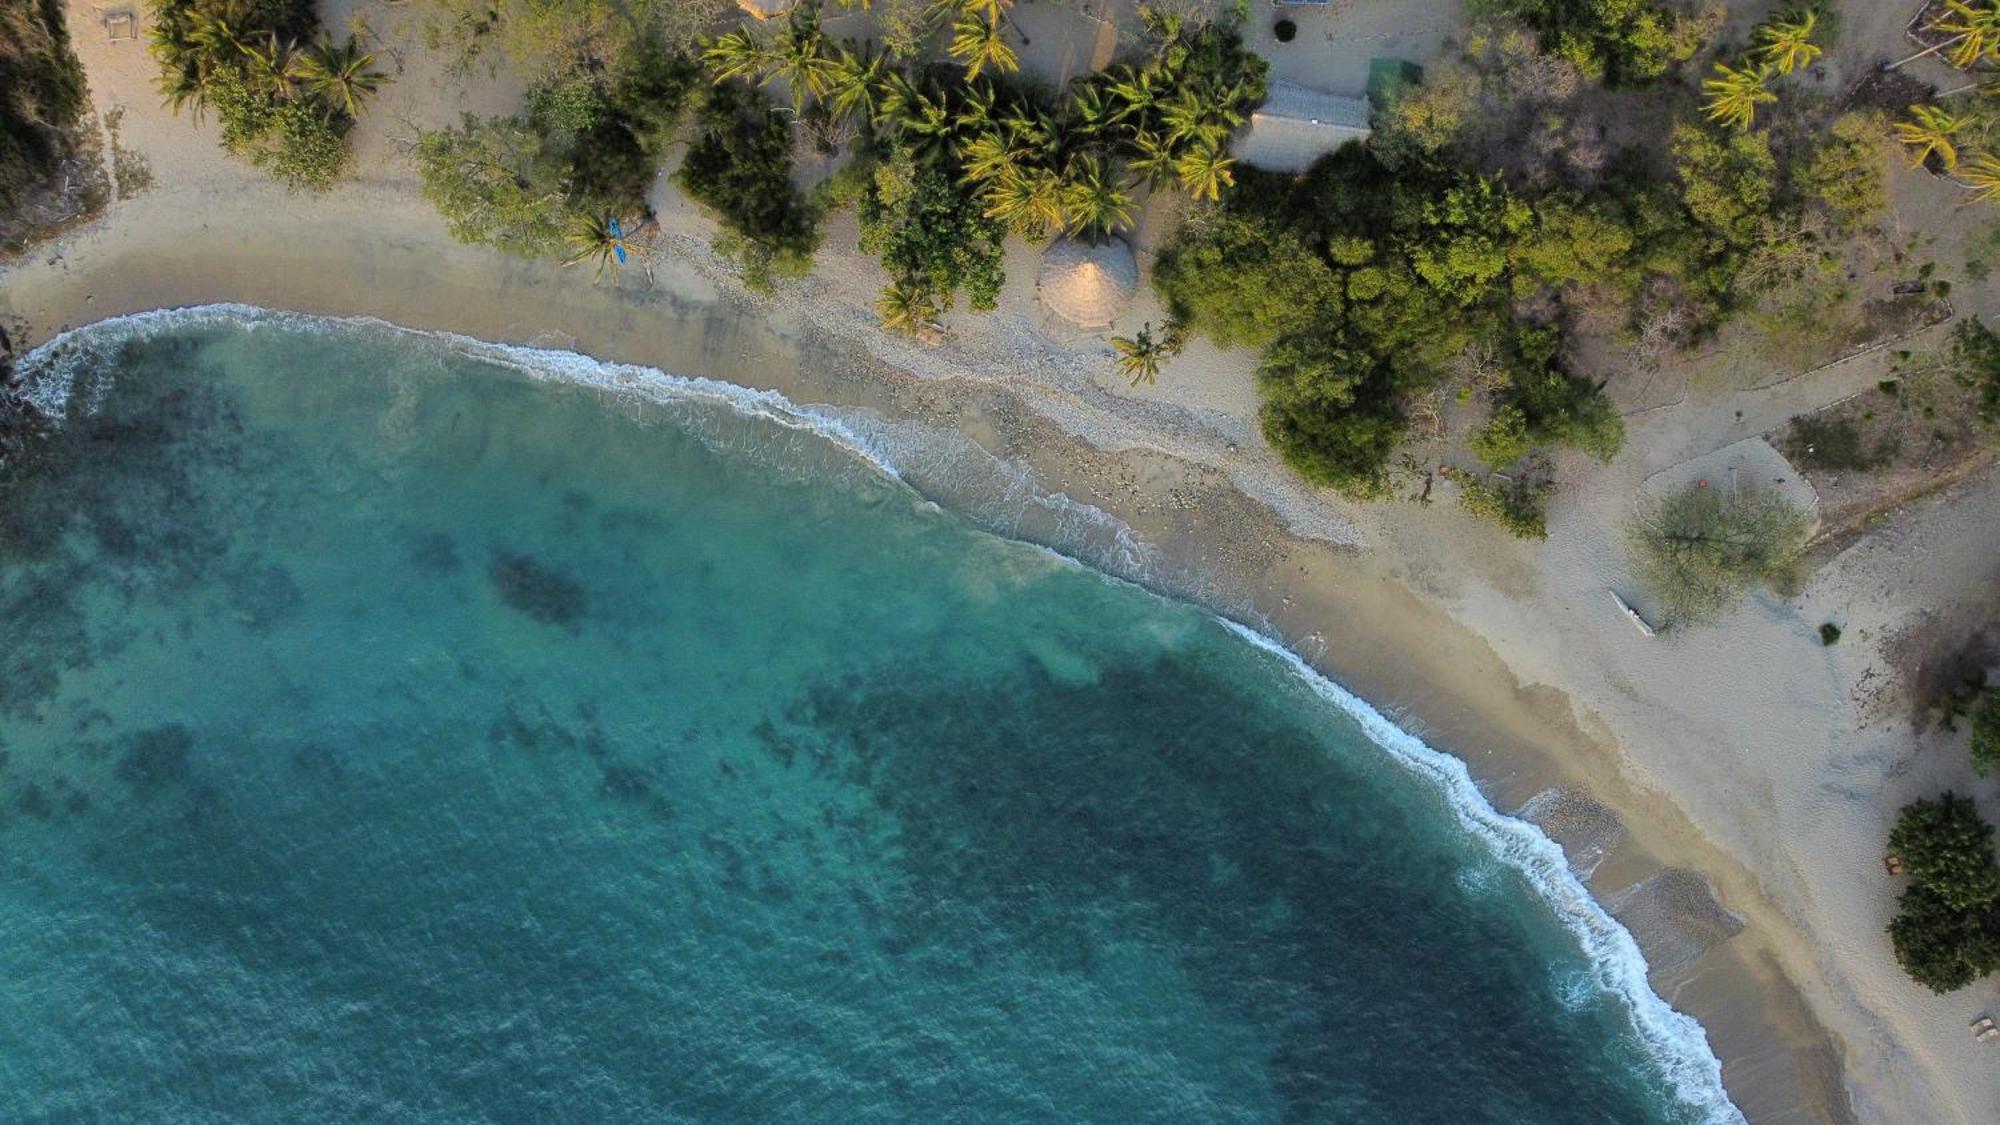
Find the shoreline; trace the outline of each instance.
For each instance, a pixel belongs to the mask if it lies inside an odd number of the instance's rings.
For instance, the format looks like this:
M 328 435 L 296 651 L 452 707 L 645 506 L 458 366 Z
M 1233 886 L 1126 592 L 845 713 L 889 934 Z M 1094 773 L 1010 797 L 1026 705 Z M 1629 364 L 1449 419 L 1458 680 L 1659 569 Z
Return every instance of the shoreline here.
M 371 316 L 396 325 L 506 343 L 574 347 L 596 358 L 775 390 L 796 402 L 875 411 L 892 422 L 951 425 L 996 458 L 1024 462 L 1046 489 L 1078 495 L 1122 520 L 1201 589 L 1168 589 L 1228 615 L 1261 620 L 1296 650 L 1321 649 L 1312 666 L 1466 764 L 1495 808 L 1512 811 L 1549 788 L 1580 788 L 1617 811 L 1626 838 L 1588 882 L 1599 902 L 1672 866 L 1707 874 L 1749 928 L 1654 986 L 1702 1022 L 1737 1104 L 1752 1118 L 1804 1109 L 1816 1119 L 1845 1119 L 1834 1050 L 1779 966 L 1810 965 L 1810 950 L 1760 897 L 1753 879 L 1689 825 L 1669 800 L 1626 783 L 1616 748 L 1576 727 L 1569 700 L 1550 687 L 1523 686 L 1486 642 L 1425 601 L 1365 552 L 1288 532 L 1281 517 L 1215 469 L 1178 460 L 1167 444 L 1107 453 L 1066 432 L 1003 387 L 894 373 L 853 341 L 830 340 L 810 321 L 769 314 L 782 300 L 736 301 L 692 265 L 669 263 L 662 292 L 594 287 L 578 276 L 423 237 L 422 227 L 436 223 L 405 195 L 345 191 L 290 220 L 282 248 L 238 236 L 237 245 L 186 252 L 206 235 L 176 227 L 161 196 L 138 199 L 54 247 L 56 256 L 10 267 L 5 311 L 27 322 L 21 344 L 37 344 L 61 328 L 162 307 L 229 301 L 330 316 Z M 1151 502 L 1164 491 L 1197 488 L 1202 502 L 1168 511 Z M 1773 1054 L 1810 1060 L 1811 1065 L 1770 1065 Z M 284 268 L 302 257 L 315 263 L 309 274 Z

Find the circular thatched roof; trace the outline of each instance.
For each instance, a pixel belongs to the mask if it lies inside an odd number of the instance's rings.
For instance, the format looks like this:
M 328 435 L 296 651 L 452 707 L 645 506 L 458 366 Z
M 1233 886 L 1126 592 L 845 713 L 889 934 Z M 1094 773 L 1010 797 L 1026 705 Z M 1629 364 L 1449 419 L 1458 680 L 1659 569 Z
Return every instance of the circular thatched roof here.
M 1038 296 L 1049 311 L 1082 328 L 1107 328 L 1129 305 L 1137 288 L 1138 270 L 1132 249 L 1121 239 L 1113 238 L 1099 246 L 1064 238 L 1053 241 L 1044 253 L 1038 277 Z

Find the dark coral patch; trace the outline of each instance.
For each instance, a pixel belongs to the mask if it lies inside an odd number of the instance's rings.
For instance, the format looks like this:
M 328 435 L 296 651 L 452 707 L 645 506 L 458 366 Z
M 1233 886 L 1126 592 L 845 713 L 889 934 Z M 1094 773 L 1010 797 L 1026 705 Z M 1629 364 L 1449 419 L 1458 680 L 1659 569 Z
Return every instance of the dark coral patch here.
M 117 777 L 142 795 L 149 795 L 167 786 L 184 781 L 189 771 L 189 758 L 194 736 L 186 728 L 175 723 L 139 731 L 125 740 L 125 749 L 115 769 Z
M 587 611 L 587 596 L 581 585 L 561 572 L 528 556 L 514 552 L 496 551 L 489 567 L 489 577 L 502 601 L 510 607 L 541 623 L 574 629 Z

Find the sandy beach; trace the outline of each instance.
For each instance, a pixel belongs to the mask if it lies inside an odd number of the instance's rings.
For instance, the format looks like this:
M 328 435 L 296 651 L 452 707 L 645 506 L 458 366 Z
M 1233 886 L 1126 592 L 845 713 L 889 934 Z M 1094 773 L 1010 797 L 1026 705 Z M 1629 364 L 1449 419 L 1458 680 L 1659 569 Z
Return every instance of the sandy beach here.
M 1987 470 L 1889 516 L 1815 569 L 1795 597 L 1756 596 L 1715 628 L 1647 639 L 1615 607 L 1607 590 L 1630 589 L 1621 526 L 1635 496 L 1670 482 L 1772 468 L 1759 434 L 1884 378 L 1890 353 L 1872 350 L 1807 377 L 1775 368 L 1718 384 L 1689 376 L 1680 397 L 1627 406 L 1628 448 L 1614 463 L 1563 474 L 1546 543 L 1518 543 L 1449 502 L 1358 507 L 1300 484 L 1257 437 L 1252 354 L 1195 343 L 1149 389 L 1126 388 L 1105 337 L 1057 328 L 1035 302 L 1033 248 L 1014 245 L 998 311 L 952 314 L 937 348 L 882 334 L 870 309 L 881 268 L 856 248 L 852 215 L 832 219 L 813 274 L 755 295 L 707 247 L 710 224 L 658 185 L 661 230 L 650 268 L 609 281 L 452 242 L 417 188 L 405 151 L 417 128 L 514 108 L 520 94 L 500 80 L 452 75 L 421 50 L 421 13 L 369 2 L 329 6 L 328 26 L 365 14 L 397 76 L 357 135 L 357 176 L 322 198 L 293 195 L 218 151 L 213 130 L 161 109 L 141 41 L 108 42 L 88 5 L 71 0 L 68 12 L 99 114 L 121 108 L 120 143 L 146 161 L 153 183 L 116 201 L 103 218 L 0 267 L 0 321 L 20 348 L 99 319 L 159 308 L 232 301 L 557 348 L 780 391 L 795 401 L 856 411 L 893 450 L 912 485 L 954 507 L 990 507 L 994 481 L 1023 469 L 1038 489 L 1097 507 L 1150 547 L 1142 580 L 1267 629 L 1324 672 L 1468 764 L 1495 806 L 1539 820 L 1646 949 L 1659 993 L 1705 1025 L 1732 1097 L 1752 1121 L 1989 1122 L 2000 1118 L 1995 1053 L 1967 1037 L 1967 1020 L 2000 1006 L 1992 981 L 1938 998 L 1902 975 L 1884 933 L 1899 888 L 1882 874 L 1882 841 L 1903 802 L 1968 783 L 1963 749 L 1946 731 L 1915 731 L 1893 694 L 1892 641 L 2000 590 L 2000 476 Z M 1891 181 L 1898 222 L 1970 224 L 1941 182 L 1902 173 Z M 1888 14 L 1848 21 L 1844 58 L 1892 50 Z M 1961 282 L 1959 311 L 1992 311 L 1993 287 Z M 1172 221 L 1156 212 L 1136 232 L 1142 262 Z M 1145 291 L 1116 330 L 1164 318 Z M 1815 630 L 1838 620 L 1848 639 L 1825 648 Z

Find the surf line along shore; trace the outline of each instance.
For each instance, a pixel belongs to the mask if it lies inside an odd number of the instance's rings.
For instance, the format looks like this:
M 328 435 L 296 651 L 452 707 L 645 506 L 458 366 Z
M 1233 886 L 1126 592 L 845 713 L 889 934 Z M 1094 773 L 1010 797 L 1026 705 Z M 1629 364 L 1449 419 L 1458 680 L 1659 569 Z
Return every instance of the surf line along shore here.
M 1236 616 L 1267 619 L 1282 636 L 1326 641 L 1316 665 L 1346 687 L 1412 721 L 1431 743 L 1464 757 L 1498 808 L 1512 808 L 1551 788 L 1578 787 L 1617 811 L 1630 837 L 1597 870 L 1590 884 L 1601 899 L 1671 867 L 1692 868 L 1717 882 L 1723 901 L 1749 922 L 1743 933 L 1703 955 L 1657 986 L 1703 1022 L 1737 1103 L 1751 1115 L 1801 1104 L 1838 1120 L 1842 1103 L 1834 1049 L 1783 974 L 1811 975 L 1811 951 L 1739 866 L 1696 832 L 1667 800 L 1625 782 L 1616 748 L 1578 728 L 1568 701 L 1551 689 L 1523 687 L 1488 645 L 1429 604 L 1379 557 L 1291 534 L 1281 519 L 1225 474 L 1175 456 L 1176 433 L 1161 432 L 1154 448 L 1106 452 L 1074 436 L 1022 401 L 1021 386 L 1004 380 L 922 379 L 894 370 L 783 299 L 747 302 L 697 258 L 661 260 L 657 290 L 593 288 L 578 277 L 448 242 L 421 200 L 383 185 L 357 185 L 305 204 L 261 184 L 214 190 L 216 206 L 274 208 L 288 216 L 283 246 L 208 229 L 183 197 L 143 196 L 59 245 L 60 255 L 19 263 L 5 274 L 3 311 L 35 342 L 64 327 L 147 309 L 226 300 L 340 316 L 362 315 L 495 341 L 585 347 L 595 356 L 781 391 L 795 401 L 865 409 L 912 423 L 948 422 L 1000 457 L 1025 461 L 1042 484 L 1091 500 L 1158 546 L 1168 583 Z M 1768 1056 L 1774 1048 L 1800 1060 L 1796 1066 L 1729 1069 L 1733 1060 Z M 1176 490 L 1199 497 L 1191 506 L 1164 502 Z

